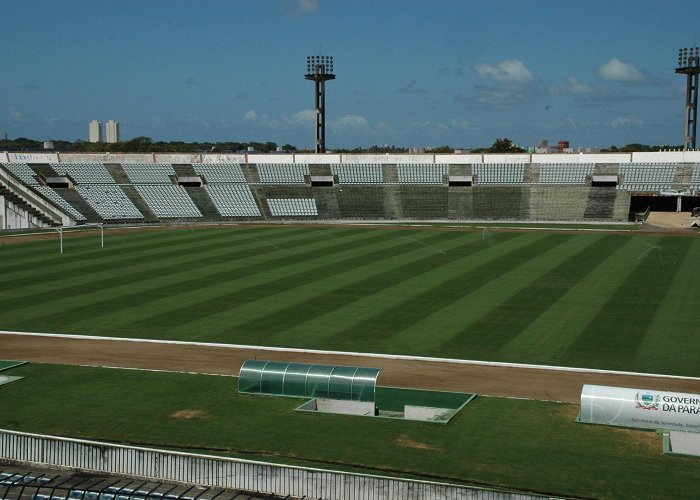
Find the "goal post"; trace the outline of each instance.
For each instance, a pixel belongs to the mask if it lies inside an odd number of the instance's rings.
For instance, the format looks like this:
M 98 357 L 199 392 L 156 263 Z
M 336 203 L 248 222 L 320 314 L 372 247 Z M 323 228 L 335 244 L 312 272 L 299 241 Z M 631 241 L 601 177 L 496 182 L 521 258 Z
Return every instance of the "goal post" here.
M 104 224 L 100 223 L 88 223 L 77 226 L 65 226 L 42 228 L 48 230 L 55 230 L 59 234 L 60 244 L 60 253 L 63 254 L 64 246 L 63 240 L 64 238 L 64 232 L 71 232 L 71 230 L 81 230 L 85 228 L 98 227 L 100 230 L 100 247 L 104 249 Z

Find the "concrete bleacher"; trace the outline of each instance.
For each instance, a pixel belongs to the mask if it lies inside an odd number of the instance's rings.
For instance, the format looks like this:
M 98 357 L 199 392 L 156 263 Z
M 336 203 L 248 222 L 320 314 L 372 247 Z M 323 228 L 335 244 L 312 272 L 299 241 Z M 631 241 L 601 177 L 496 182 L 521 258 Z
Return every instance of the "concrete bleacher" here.
M 273 217 L 316 216 L 318 216 L 318 212 L 314 198 L 309 199 L 281 198 L 276 199 L 268 199 L 267 201 L 270 212 Z
M 507 163 L 492 163 L 490 164 L 476 164 L 472 166 L 473 174 L 477 177 L 476 182 L 479 184 L 522 184 L 524 181 L 525 164 Z
M 305 183 L 305 176 L 309 176 L 309 166 L 297 164 L 258 164 L 257 166 L 260 182 L 266 184 L 301 184 Z
M 50 165 L 57 174 L 70 177 L 74 180 L 76 184 L 115 184 L 115 181 L 103 164 L 92 163 L 76 164 L 66 164 L 58 163 Z
M 168 184 L 172 182 L 172 176 L 176 175 L 173 166 L 169 164 L 125 164 L 121 166 L 132 184 Z
M 183 187 L 170 184 L 171 185 L 138 185 L 134 186 L 136 190 L 154 214 L 159 218 L 196 218 L 203 217 L 188 194 Z
M 196 174 L 204 177 L 207 183 L 245 183 L 246 179 L 241 169 L 240 164 L 223 164 L 193 164 L 192 166 Z
M 694 164 L 692 167 L 692 171 L 689 183 L 692 190 L 700 190 L 700 164 Z
M 659 191 L 671 189 L 676 175 L 676 164 L 646 163 L 621 163 L 619 166 L 619 173 L 621 180 L 617 188 L 629 191 Z
M 338 176 L 338 182 L 341 184 L 381 184 L 383 181 L 383 166 L 379 164 L 330 164 L 331 174 Z
M 144 219 L 143 215 L 134 205 L 119 186 L 93 185 L 76 185 L 75 190 L 95 211 L 101 217 L 105 220 L 117 220 Z
M 539 166 L 539 184 L 560 184 L 565 185 L 580 184 L 582 185 L 586 183 L 587 177 L 593 174 L 595 168 L 595 164 L 591 163 L 586 164 L 576 163 L 570 164 L 543 164 Z
M 448 174 L 449 166 L 445 164 L 396 164 L 399 184 L 443 184 L 443 177 Z
M 262 215 L 258 206 L 248 186 L 244 184 L 208 184 L 204 188 L 220 215 L 226 217 L 261 217 Z

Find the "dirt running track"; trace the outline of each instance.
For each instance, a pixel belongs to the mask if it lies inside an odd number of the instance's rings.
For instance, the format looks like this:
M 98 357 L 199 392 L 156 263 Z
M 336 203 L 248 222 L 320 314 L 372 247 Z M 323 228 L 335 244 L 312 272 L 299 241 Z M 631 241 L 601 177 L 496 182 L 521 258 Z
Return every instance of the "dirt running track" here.
M 645 389 L 700 393 L 700 379 L 661 377 L 612 373 L 603 373 L 509 366 L 500 366 L 407 359 L 397 359 L 337 354 L 296 352 L 229 347 L 213 345 L 190 345 L 131 341 L 120 339 L 71 338 L 52 336 L 27 336 L 0 332 L 0 359 L 48 363 L 131 368 L 227 375 L 237 375 L 243 362 L 250 358 L 331 364 L 354 365 L 383 368 L 378 381 L 380 385 L 472 392 L 487 395 L 578 403 L 582 384 L 610 385 Z

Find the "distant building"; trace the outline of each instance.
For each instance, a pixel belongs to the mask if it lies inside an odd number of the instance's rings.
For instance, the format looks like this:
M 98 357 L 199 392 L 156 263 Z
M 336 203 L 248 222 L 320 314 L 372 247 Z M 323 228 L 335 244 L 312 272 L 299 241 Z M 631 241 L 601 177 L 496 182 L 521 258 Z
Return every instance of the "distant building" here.
M 103 141 L 102 132 L 102 123 L 96 120 L 92 120 L 89 125 L 89 142 L 94 143 L 100 143 Z
M 113 143 L 120 142 L 119 126 L 119 122 L 114 121 L 110 119 L 106 124 L 106 143 Z

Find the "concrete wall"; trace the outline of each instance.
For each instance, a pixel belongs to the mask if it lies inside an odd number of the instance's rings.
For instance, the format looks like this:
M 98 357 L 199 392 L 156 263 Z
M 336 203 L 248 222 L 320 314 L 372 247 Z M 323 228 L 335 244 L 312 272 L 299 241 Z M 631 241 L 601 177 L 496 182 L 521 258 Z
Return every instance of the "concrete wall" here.
M 298 467 L 235 459 L 144 448 L 129 447 L 104 443 L 17 432 L 0 429 L 0 459 L 20 464 L 57 466 L 91 472 L 99 472 L 166 481 L 227 488 L 284 496 L 332 499 L 393 500 L 397 499 L 416 500 L 461 499 L 494 500 L 506 499 L 521 500 L 543 497 L 456 486 L 448 484 Z

